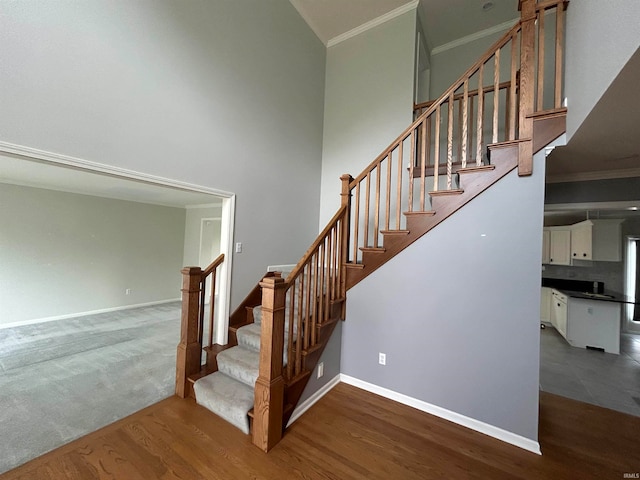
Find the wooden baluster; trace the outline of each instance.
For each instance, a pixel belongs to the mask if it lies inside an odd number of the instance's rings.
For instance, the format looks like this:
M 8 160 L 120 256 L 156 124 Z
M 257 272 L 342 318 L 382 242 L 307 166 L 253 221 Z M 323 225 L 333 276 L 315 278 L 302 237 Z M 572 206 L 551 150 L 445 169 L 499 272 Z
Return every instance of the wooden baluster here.
M 396 212 L 396 229 L 400 230 L 401 222 L 401 211 L 402 189 L 402 176 L 403 154 L 403 148 L 404 140 L 402 140 L 399 145 L 398 154 L 398 161 L 397 184 Z
M 494 84 L 493 121 L 493 126 L 492 143 L 498 143 L 498 124 L 499 102 L 499 89 L 500 67 L 500 54 L 501 50 L 499 49 L 495 52 L 494 63 Z
M 446 168 L 447 182 L 447 190 L 451 190 L 452 186 L 452 159 L 453 137 L 453 120 L 454 108 L 453 104 L 454 100 L 454 95 L 453 90 L 449 96 L 448 115 L 447 145 L 447 164 Z
M 260 284 L 262 288 L 262 310 L 259 375 L 255 383 L 254 398 L 253 443 L 266 453 L 282 438 L 283 424 L 284 398 L 283 359 L 284 319 L 286 284 L 283 278 L 273 277 L 265 277 Z
M 508 140 L 514 140 L 516 135 L 515 128 L 517 102 L 516 104 L 517 78 L 517 32 L 514 32 L 511 39 L 511 59 L 510 82 L 507 90 L 508 106 L 507 110 L 509 111 L 507 126 L 508 124 Z
M 344 271 L 344 266 L 348 260 L 349 237 L 350 231 L 351 196 L 351 183 L 353 179 L 350 175 L 346 174 L 341 176 L 342 187 L 341 190 L 341 206 L 346 208 L 339 232 L 339 241 L 338 245 L 339 251 L 339 257 L 337 262 L 340 290 L 340 295 L 342 299 L 346 298 L 346 275 Z M 357 213 L 356 213 L 355 221 L 357 225 Z M 342 317 L 344 319 L 344 308 Z M 344 301 L 343 306 L 347 303 Z
M 421 162 L 420 197 L 420 211 L 425 211 L 425 200 L 426 194 L 425 190 L 426 172 L 426 123 L 427 122 L 423 121 L 420 126 L 422 140 L 420 158 Z
M 363 235 L 364 237 L 363 246 L 368 248 L 369 244 L 368 240 L 369 232 L 369 212 L 371 197 L 370 191 L 371 177 L 371 172 L 368 172 L 366 176 L 366 185 L 365 202 L 364 225 L 364 231 Z
M 479 166 L 482 164 L 482 155 L 483 133 L 484 100 L 484 91 L 483 78 L 484 64 L 481 64 L 478 73 L 478 112 L 477 123 L 476 144 L 477 142 L 476 151 L 476 165 Z
M 380 203 L 381 171 L 381 163 L 378 163 L 376 167 L 376 182 L 375 201 L 374 224 L 374 241 L 373 245 L 376 249 L 378 247 L 379 225 Z
M 441 106 L 439 103 L 436 108 L 435 128 L 434 139 L 434 186 L 433 191 L 438 191 L 439 189 L 438 180 L 439 176 L 439 172 L 440 144 L 440 134 L 441 110 Z
M 473 132 L 474 130 L 471 125 L 469 125 L 468 132 L 468 140 L 469 156 L 473 155 L 472 154 L 471 149 L 472 151 L 473 139 Z M 469 100 L 469 122 L 471 122 L 474 117 L 474 98 L 472 95 Z
M 212 270 L 211 288 L 210 303 L 209 322 L 209 326 L 208 324 L 209 330 L 208 345 L 210 348 L 213 344 L 214 321 L 215 307 L 215 302 L 216 280 L 216 269 Z
M 387 172 L 386 191 L 385 202 L 386 200 L 385 221 L 385 230 L 389 230 L 390 223 L 391 191 L 392 162 L 393 156 L 393 151 L 390 151 L 387 160 Z
M 304 269 L 299 278 L 297 304 L 298 307 L 295 321 L 296 323 L 296 338 L 295 371 L 295 375 L 300 374 L 302 367 L 301 361 L 302 357 L 303 340 L 302 337 L 302 318 L 303 310 L 304 288 Z
M 463 130 L 463 103 L 461 98 L 457 98 L 454 100 L 458 102 L 458 110 L 457 119 L 458 133 L 460 137 L 457 143 L 457 157 L 459 162 L 463 162 L 462 158 Z
M 303 310 L 304 334 L 304 348 L 307 349 L 310 345 L 310 324 L 312 312 L 311 300 L 311 288 L 313 280 L 312 273 L 315 256 L 312 256 L 310 262 L 305 267 L 303 275 L 306 275 L 305 283 L 306 287 L 305 294 L 305 306 Z
M 413 200 L 414 178 L 414 167 L 416 155 L 415 149 L 416 139 L 416 131 L 418 126 L 411 131 L 411 141 L 410 158 L 409 167 L 408 206 L 408 211 L 411 212 L 413 211 Z
M 360 219 L 359 215 L 360 193 L 360 181 L 356 185 L 356 195 L 355 214 L 353 218 L 354 222 L 354 229 L 353 252 L 353 262 L 357 264 L 358 258 L 358 234 Z
M 204 334 L 204 323 L 205 307 L 206 285 L 206 277 L 203 275 L 201 275 L 200 296 L 199 304 L 198 323 L 198 342 L 202 344 L 204 340 L 203 336 Z
M 563 75 L 562 66 L 563 59 L 564 15 L 564 4 L 559 4 L 556 8 L 556 25 L 555 68 L 555 89 L 554 108 L 561 108 L 562 104 L 562 83 Z M 543 12 L 540 16 L 544 16 Z
M 296 285 L 296 281 L 294 280 L 291 286 L 288 290 L 289 304 L 288 318 L 289 322 L 288 329 L 287 349 L 288 354 L 287 371 L 287 378 L 291 380 L 294 376 L 293 367 L 295 362 L 294 359 L 294 352 L 293 348 L 294 342 L 294 323 L 295 321 L 294 316 L 295 300 L 296 296 L 295 291 Z
M 533 120 L 530 116 L 534 111 L 535 73 L 535 34 L 536 0 L 521 0 L 521 27 L 521 60 L 519 94 L 519 116 L 518 120 L 519 130 L 519 140 L 525 140 L 518 143 L 519 153 L 518 174 L 522 176 L 531 175 L 533 163 L 533 147 L 532 143 L 533 127 Z
M 461 138 L 462 136 L 460 157 L 461 161 L 461 167 L 466 169 L 467 161 L 467 150 L 468 128 L 468 105 L 467 107 L 468 102 L 469 88 L 468 79 L 466 79 L 464 83 L 463 91 L 462 108 L 461 123 L 462 121 L 462 131 Z
M 198 340 L 199 318 L 199 302 L 202 271 L 200 267 L 186 267 L 181 270 L 182 276 L 182 301 L 180 341 L 177 347 L 176 378 L 175 394 L 183 399 L 189 395 L 189 386 L 188 377 L 200 371 L 202 346 Z
M 431 163 L 430 159 L 431 147 L 431 116 L 430 116 L 425 119 L 427 132 L 426 141 L 426 164 L 428 167 Z
M 324 294 L 323 298 L 324 302 L 323 315 L 320 316 L 320 321 L 323 322 L 329 317 L 328 313 L 330 308 L 331 302 L 335 297 L 335 278 L 336 274 L 335 263 L 335 255 L 337 228 L 340 226 L 338 222 L 335 227 L 331 230 L 328 242 L 328 250 L 326 253 L 326 257 L 325 262 L 327 266 L 327 271 L 325 277 L 325 282 L 323 285 L 323 290 Z
M 313 303 L 315 312 L 311 326 L 311 345 L 316 345 L 316 326 L 322 321 L 322 317 L 324 313 L 324 271 L 327 265 L 325 261 L 326 251 L 326 238 L 320 245 L 316 265 L 317 269 L 316 280 L 316 284 L 313 289 L 314 295 Z
M 537 67 L 538 71 L 537 82 L 537 102 L 536 111 L 542 111 L 544 107 L 544 80 L 545 58 L 545 29 L 544 25 L 545 21 L 545 15 L 543 10 L 539 16 L 538 14 L 538 58 Z

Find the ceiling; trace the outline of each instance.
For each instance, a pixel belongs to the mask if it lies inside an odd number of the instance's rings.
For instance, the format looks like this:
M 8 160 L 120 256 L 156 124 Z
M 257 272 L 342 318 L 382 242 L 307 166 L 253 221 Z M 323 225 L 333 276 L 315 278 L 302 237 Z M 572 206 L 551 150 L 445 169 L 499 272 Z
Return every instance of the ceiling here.
M 218 197 L 208 194 L 191 191 L 119 177 L 66 167 L 54 164 L 26 159 L 17 155 L 5 154 L 0 154 L 0 183 L 11 184 L 40 188 L 150 204 L 182 208 L 190 205 L 221 204 L 222 200 Z
M 420 14 L 430 50 L 456 40 L 510 21 L 514 21 L 519 17 L 516 0 L 419 0 Z M 325 45 L 331 40 L 375 19 L 406 5 L 415 4 L 414 0 L 289 0 Z M 489 2 L 494 5 L 486 10 L 482 7 Z

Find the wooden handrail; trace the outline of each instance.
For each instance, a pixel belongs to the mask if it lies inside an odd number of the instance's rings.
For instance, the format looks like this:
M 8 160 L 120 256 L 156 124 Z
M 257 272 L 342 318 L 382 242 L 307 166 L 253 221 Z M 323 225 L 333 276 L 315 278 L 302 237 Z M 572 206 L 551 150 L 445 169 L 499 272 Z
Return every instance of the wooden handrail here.
M 430 100 L 425 102 L 414 104 L 414 111 L 428 107 L 434 104 L 438 100 Z M 482 90 L 484 94 L 489 93 L 494 91 L 494 85 L 487 85 Z M 499 84 L 499 90 L 505 89 L 510 87 L 511 83 L 507 81 Z M 473 97 L 478 96 L 479 90 L 475 89 L 468 92 L 468 97 Z M 457 101 L 463 99 L 464 94 L 455 94 L 454 97 L 454 101 Z
M 202 271 L 202 278 L 206 277 L 212 273 L 215 269 L 223 263 L 225 256 L 224 254 L 220 254 L 211 264 Z
M 316 250 L 329 232 L 345 214 L 346 210 L 346 206 L 341 206 L 336 213 L 328 223 L 305 253 L 301 259 L 287 276 L 286 279 L 287 284 L 291 284 L 295 280 Z

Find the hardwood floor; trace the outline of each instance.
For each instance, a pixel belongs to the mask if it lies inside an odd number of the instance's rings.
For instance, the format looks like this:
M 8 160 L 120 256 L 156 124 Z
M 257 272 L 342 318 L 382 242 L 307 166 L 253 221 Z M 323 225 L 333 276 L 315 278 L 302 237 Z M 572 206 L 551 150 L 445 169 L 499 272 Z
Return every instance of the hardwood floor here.
M 251 444 L 249 437 L 189 400 L 172 397 L 47 454 L 1 476 L 0 480 L 89 479 L 147 480 L 158 479 L 363 479 L 453 479 L 468 478 L 491 479 L 615 479 L 640 472 L 640 418 L 541 392 L 540 441 L 544 455 L 539 456 L 465 428 L 345 384 L 339 384 L 296 422 L 286 433 L 283 440 L 269 454 L 265 454 Z

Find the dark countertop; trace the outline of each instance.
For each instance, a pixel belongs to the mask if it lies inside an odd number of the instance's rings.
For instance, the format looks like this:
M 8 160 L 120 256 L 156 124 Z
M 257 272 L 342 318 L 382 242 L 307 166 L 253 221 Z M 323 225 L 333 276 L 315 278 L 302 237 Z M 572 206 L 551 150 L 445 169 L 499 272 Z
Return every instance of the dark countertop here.
M 608 290 L 604 290 L 604 284 L 601 282 L 597 282 L 597 288 L 595 288 L 594 282 L 546 278 L 542 278 L 542 286 L 556 289 L 571 298 L 602 301 L 617 303 L 632 304 L 640 304 L 640 302 L 633 302 L 628 300 L 626 296 L 618 292 Z M 598 292 L 592 293 L 594 289 Z

